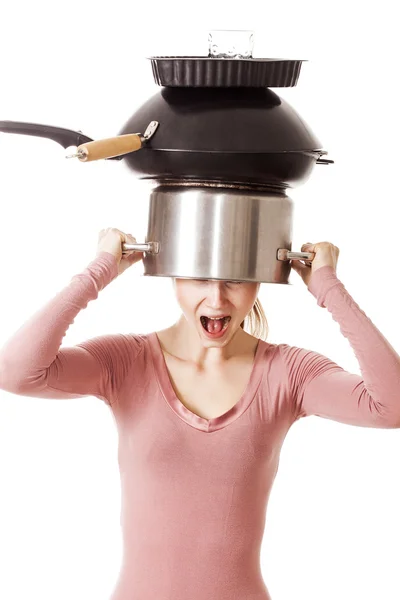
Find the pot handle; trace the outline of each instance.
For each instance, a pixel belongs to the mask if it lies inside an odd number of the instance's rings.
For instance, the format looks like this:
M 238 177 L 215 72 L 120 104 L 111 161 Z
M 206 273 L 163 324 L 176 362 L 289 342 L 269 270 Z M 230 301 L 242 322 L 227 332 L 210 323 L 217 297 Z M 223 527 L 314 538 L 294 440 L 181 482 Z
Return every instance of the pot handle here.
M 319 157 L 316 162 L 316 164 L 334 164 L 334 161 L 330 159 L 324 159 L 320 157 Z
M 306 260 L 304 261 L 310 262 L 314 259 L 316 252 L 295 252 L 282 248 L 278 248 L 276 256 L 277 260 L 282 261 L 287 261 L 293 259 Z
M 145 243 L 138 243 L 132 244 L 126 243 L 122 243 L 122 254 L 124 254 L 132 251 L 139 252 L 146 252 L 150 254 L 155 254 L 159 253 L 159 242 L 149 242 Z
M 77 157 L 80 161 L 85 162 L 102 159 L 110 158 L 136 151 L 142 148 L 143 143 L 147 142 L 154 134 L 159 124 L 157 121 L 151 121 L 144 134 L 137 133 L 131 134 L 127 134 L 105 139 L 87 142 L 78 146 L 76 153 L 66 156 L 66 158 L 72 158 Z

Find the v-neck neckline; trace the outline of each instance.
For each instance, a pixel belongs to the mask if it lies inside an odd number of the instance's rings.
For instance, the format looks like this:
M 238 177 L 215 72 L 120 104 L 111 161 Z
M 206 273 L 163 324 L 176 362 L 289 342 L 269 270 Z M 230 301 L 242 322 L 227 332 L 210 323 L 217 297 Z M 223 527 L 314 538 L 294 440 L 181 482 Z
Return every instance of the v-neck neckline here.
M 265 349 L 269 344 L 263 340 L 259 339 L 253 361 L 253 367 L 245 389 L 237 403 L 227 411 L 220 416 L 209 419 L 200 416 L 193 412 L 184 405 L 177 396 L 173 387 L 159 338 L 155 331 L 147 335 L 152 353 L 156 375 L 160 388 L 167 403 L 176 414 L 186 423 L 199 430 L 207 432 L 212 432 L 225 427 L 237 419 L 250 405 L 254 399 L 264 371 L 261 359 Z

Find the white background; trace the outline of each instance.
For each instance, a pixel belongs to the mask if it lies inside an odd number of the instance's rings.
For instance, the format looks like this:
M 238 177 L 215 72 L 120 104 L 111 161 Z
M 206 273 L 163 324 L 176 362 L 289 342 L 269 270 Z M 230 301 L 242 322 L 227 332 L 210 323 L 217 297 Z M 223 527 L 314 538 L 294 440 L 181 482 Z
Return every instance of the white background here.
M 295 202 L 293 250 L 305 242 L 331 241 L 341 249 L 337 274 L 355 300 L 395 348 L 400 350 L 398 259 L 399 214 L 398 173 L 399 106 L 398 27 L 396 2 L 248 2 L 240 4 L 216 2 L 103 2 L 70 0 L 64 3 L 13 1 L 2 6 L 0 119 L 27 121 L 78 129 L 94 139 L 115 135 L 140 104 L 157 91 L 146 55 L 206 55 L 208 29 L 255 29 L 254 56 L 305 59 L 297 88 L 274 89 L 296 109 L 313 130 L 336 164 L 316 167 L 308 183 L 288 193 Z M 120 501 L 116 429 L 109 409 L 96 398 L 56 401 L 16 396 L 0 390 L 0 597 L 6 599 L 108 600 L 121 564 Z M 399 473 L 400 431 L 355 427 L 312 416 L 292 426 L 283 446 L 279 471 L 270 497 L 262 554 L 262 571 L 273 600 L 399 599 Z M 50 140 L 0 133 L 0 228 L 1 286 L 0 345 L 94 258 L 99 230 L 113 225 L 144 241 L 147 224 L 147 192 L 119 160 L 88 163 L 65 159 L 66 151 Z M 145 333 L 170 326 L 180 315 L 169 278 L 143 277 L 141 262 L 111 284 L 74 321 L 62 343 L 69 346 L 97 335 L 116 332 Z M 269 342 L 297 345 L 325 354 L 350 372 L 361 374 L 354 352 L 327 310 L 321 309 L 296 272 L 291 271 L 290 286 L 262 284 L 259 294 L 270 326 Z

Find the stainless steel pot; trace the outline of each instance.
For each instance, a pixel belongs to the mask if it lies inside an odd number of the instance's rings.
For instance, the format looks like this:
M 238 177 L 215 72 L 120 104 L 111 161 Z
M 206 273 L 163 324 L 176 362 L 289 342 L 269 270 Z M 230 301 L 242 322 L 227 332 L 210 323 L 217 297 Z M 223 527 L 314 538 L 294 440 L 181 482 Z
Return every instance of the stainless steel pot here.
M 276 283 L 288 284 L 290 269 L 289 260 L 293 258 L 312 260 L 315 254 L 311 252 L 291 252 L 292 234 L 293 202 L 284 192 L 277 193 L 257 187 L 245 186 L 240 187 L 218 186 L 213 182 L 209 184 L 202 182 L 194 185 L 192 181 L 164 183 L 154 188 L 150 194 L 148 228 L 145 243 L 123 244 L 123 251 L 146 251 L 143 258 L 144 275 L 187 278 Z

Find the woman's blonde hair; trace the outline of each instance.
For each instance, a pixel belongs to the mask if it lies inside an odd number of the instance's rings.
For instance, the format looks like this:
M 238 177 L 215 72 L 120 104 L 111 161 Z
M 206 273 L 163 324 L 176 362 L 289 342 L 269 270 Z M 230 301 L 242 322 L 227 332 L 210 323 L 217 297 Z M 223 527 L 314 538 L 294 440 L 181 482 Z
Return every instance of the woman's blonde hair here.
M 240 327 L 255 337 L 260 338 L 266 341 L 268 334 L 269 328 L 267 319 L 259 298 L 257 298 L 250 312 L 245 318 Z

